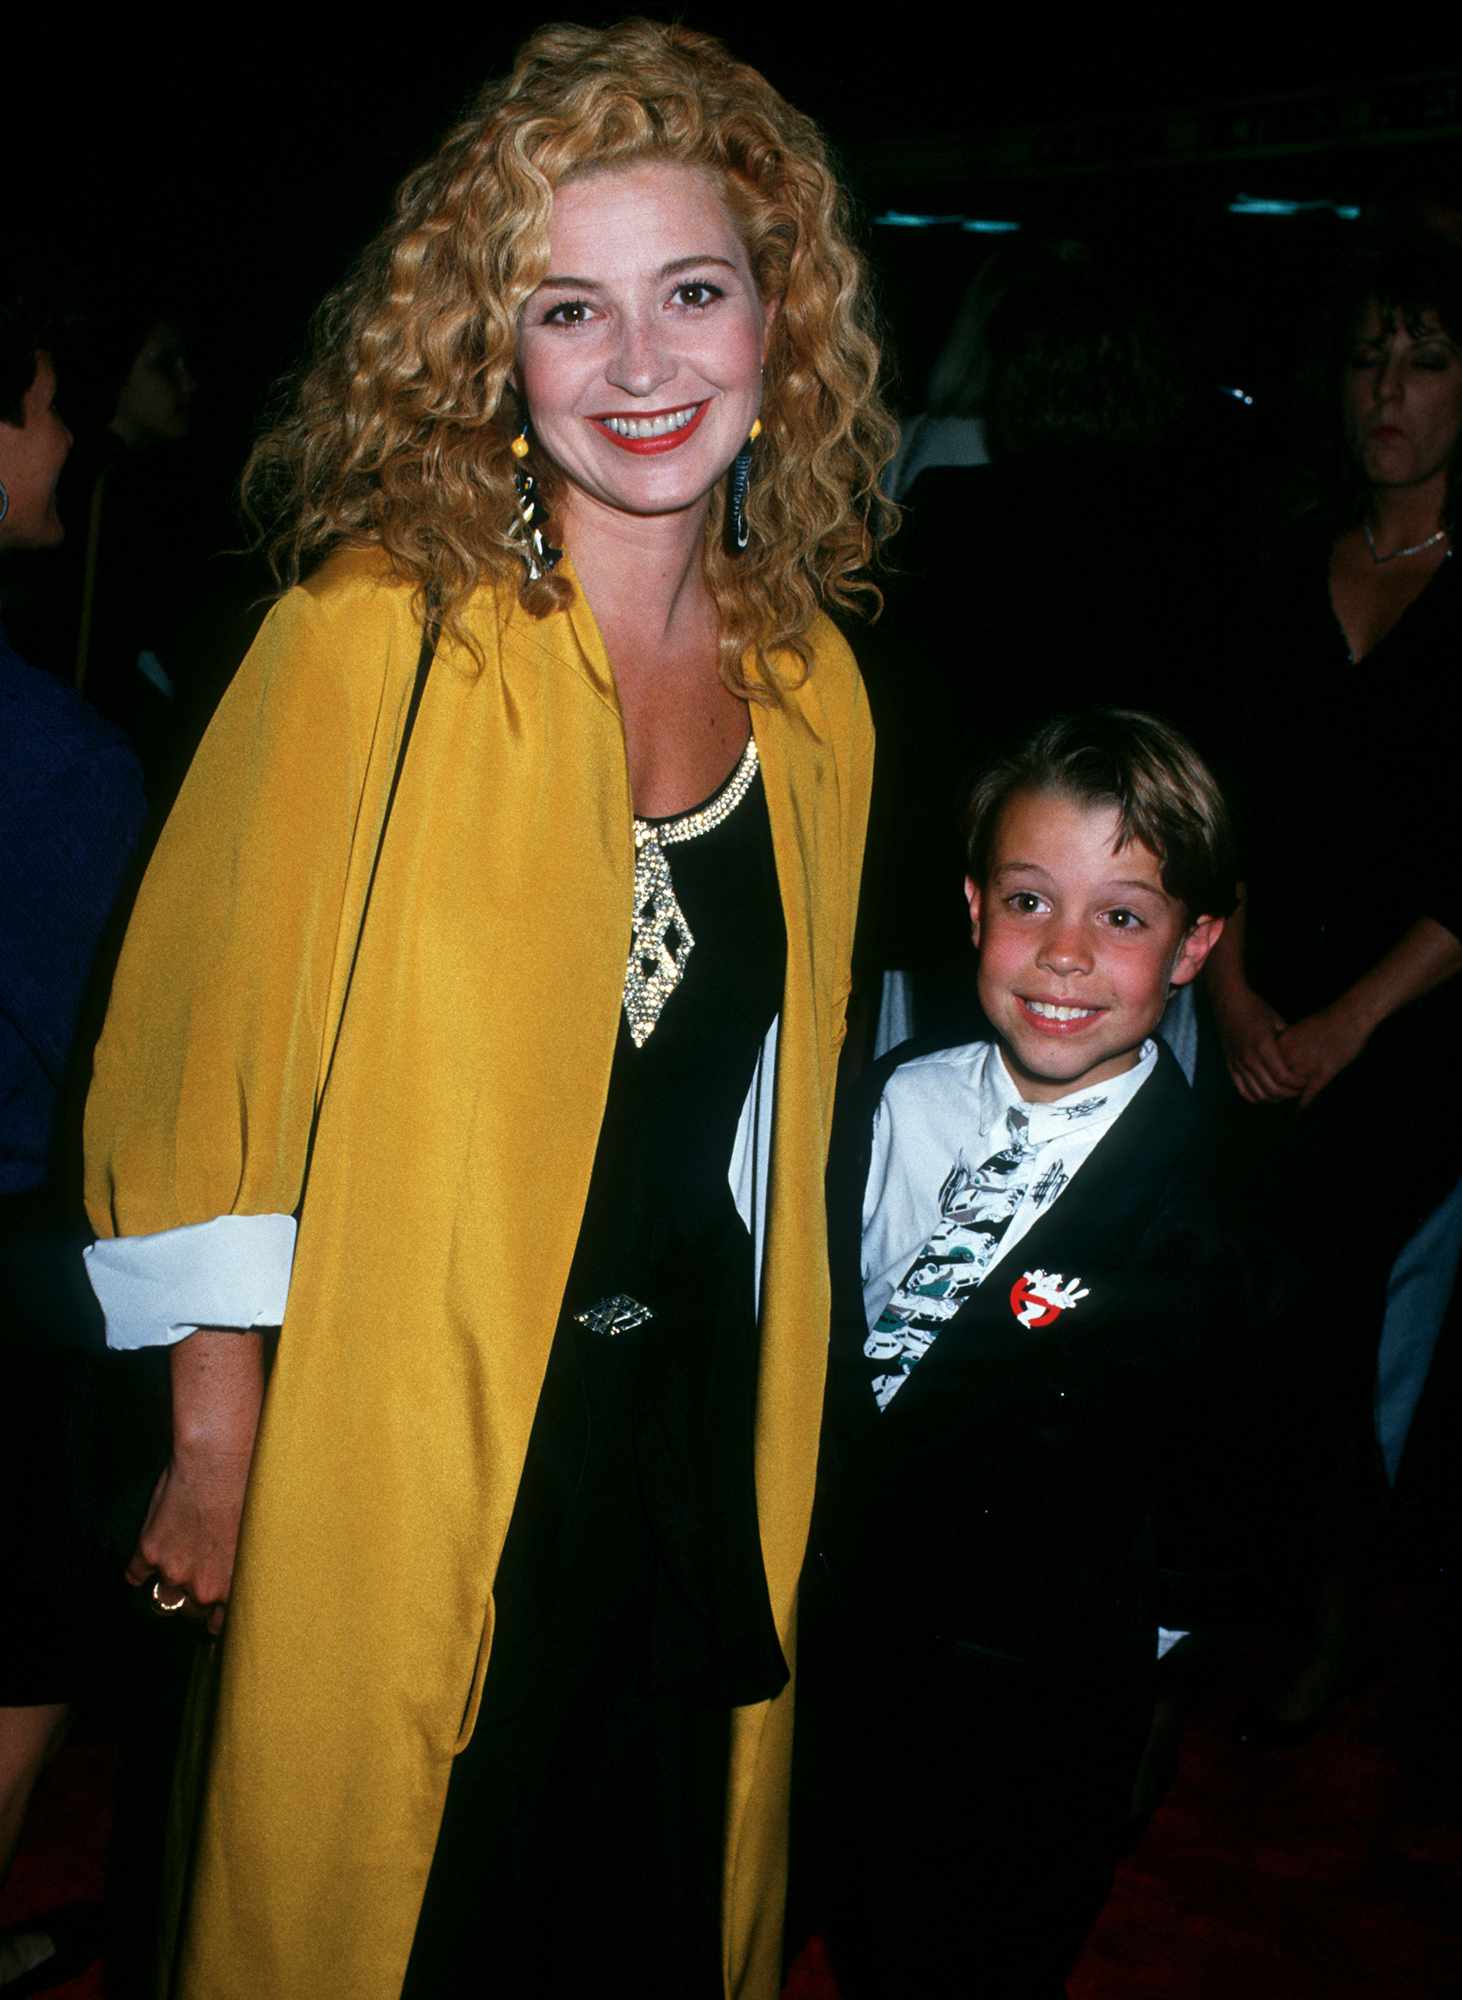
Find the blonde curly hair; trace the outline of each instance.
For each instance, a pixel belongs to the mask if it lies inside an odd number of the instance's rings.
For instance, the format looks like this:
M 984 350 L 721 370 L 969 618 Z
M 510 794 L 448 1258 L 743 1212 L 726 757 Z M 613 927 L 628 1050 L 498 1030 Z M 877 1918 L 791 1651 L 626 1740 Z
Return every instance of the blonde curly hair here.
M 546 272 L 553 190 L 577 175 L 654 158 L 709 170 L 743 239 L 762 298 L 779 302 L 765 368 L 762 423 L 746 510 L 751 546 L 735 556 L 726 548 L 724 481 L 713 496 L 705 529 L 704 571 L 719 612 L 722 678 L 736 693 L 751 694 L 742 659 L 750 652 L 765 686 L 775 692 L 774 653 L 808 662 L 807 634 L 821 603 L 847 608 L 879 596 L 864 572 L 898 515 L 876 485 L 897 436 L 878 389 L 880 359 L 862 259 L 850 243 L 847 204 L 816 126 L 711 36 L 638 18 L 601 30 L 565 24 L 544 27 L 523 45 L 509 78 L 488 85 L 434 155 L 402 184 L 390 223 L 316 317 L 312 358 L 293 387 L 289 413 L 257 443 L 244 473 L 245 502 L 285 583 L 335 546 L 378 546 L 454 636 L 473 649 L 461 614 L 483 580 L 516 586 L 525 609 L 540 617 L 571 602 L 573 586 L 561 571 L 528 582 L 519 548 L 510 442 L 524 421 L 513 378 L 519 311 Z M 550 519 L 560 476 L 536 448 L 529 463 Z

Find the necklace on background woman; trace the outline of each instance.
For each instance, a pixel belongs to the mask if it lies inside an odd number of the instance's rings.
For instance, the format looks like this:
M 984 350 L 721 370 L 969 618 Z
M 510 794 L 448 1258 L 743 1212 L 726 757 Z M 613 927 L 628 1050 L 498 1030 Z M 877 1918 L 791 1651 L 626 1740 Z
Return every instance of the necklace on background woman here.
M 1364 536 L 1374 564 L 1383 565 L 1427 550 L 1448 537 L 1450 530 L 1446 527 L 1441 527 L 1425 538 L 1415 543 L 1384 554 L 1378 551 L 1370 523 L 1366 520 L 1362 525 Z

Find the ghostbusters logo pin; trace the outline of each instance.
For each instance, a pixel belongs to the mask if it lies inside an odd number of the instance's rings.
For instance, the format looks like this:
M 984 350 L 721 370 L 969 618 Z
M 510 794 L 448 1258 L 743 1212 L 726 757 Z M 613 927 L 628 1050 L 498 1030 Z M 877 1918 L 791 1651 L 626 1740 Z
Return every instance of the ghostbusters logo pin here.
M 1060 1273 L 1050 1274 L 1038 1269 L 1023 1274 L 1016 1282 L 1010 1294 L 1011 1308 L 1019 1323 L 1025 1328 L 1036 1329 L 1051 1325 L 1062 1312 L 1072 1308 L 1090 1293 L 1081 1286 L 1078 1276 L 1066 1283 Z

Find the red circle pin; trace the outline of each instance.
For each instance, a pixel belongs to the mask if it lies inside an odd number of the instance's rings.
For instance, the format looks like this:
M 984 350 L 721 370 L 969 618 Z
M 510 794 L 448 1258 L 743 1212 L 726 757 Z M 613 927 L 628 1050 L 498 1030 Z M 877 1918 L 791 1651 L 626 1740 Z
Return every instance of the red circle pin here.
M 1049 1325 L 1059 1317 L 1059 1307 L 1052 1304 L 1031 1282 L 1044 1274 L 1023 1273 L 1016 1281 L 1010 1293 L 1010 1302 L 1013 1313 L 1024 1327 L 1034 1329 Z

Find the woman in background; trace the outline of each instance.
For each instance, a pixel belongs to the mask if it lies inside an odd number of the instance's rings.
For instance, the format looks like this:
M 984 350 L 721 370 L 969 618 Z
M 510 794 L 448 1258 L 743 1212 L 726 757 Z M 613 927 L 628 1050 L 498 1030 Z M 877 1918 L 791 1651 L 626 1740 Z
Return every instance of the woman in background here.
M 1349 479 L 1342 506 L 1275 551 L 1243 625 L 1230 713 L 1247 734 L 1235 755 L 1249 827 L 1245 896 L 1205 974 L 1226 1061 L 1241 1103 L 1233 1128 L 1231 1183 L 1257 1234 L 1271 1244 L 1282 1305 L 1240 1390 L 1246 1436 L 1263 1413 L 1289 1522 L 1289 1579 L 1300 1617 L 1295 1655 L 1251 1729 L 1258 1740 L 1283 1742 L 1312 1729 L 1363 1663 L 1356 1594 L 1381 1492 L 1369 1414 L 1388 1274 L 1398 1251 L 1458 1175 L 1457 971 L 1462 970 L 1462 906 L 1457 879 L 1457 662 L 1462 650 L 1462 572 L 1452 554 L 1462 411 L 1462 254 L 1442 236 L 1399 236 L 1365 270 L 1345 317 L 1342 407 Z
M 229 1625 L 178 1989 L 188 1995 L 357 1996 L 576 1993 L 615 1979 L 639 1992 L 772 1994 L 778 1986 L 792 1615 L 811 1499 L 828 1318 L 822 1179 L 869 782 L 870 732 L 854 666 L 819 605 L 852 603 L 883 520 L 876 477 L 893 444 L 842 200 L 815 127 L 705 36 L 634 22 L 541 30 L 401 192 L 391 225 L 321 315 L 315 361 L 248 475 L 294 578 L 216 717 L 163 839 L 123 958 L 90 1109 L 93 1277 L 119 1344 L 172 1340 L 176 1440 L 130 1571 L 159 1609 Z M 283 1324 L 266 1404 L 260 1329 Z

